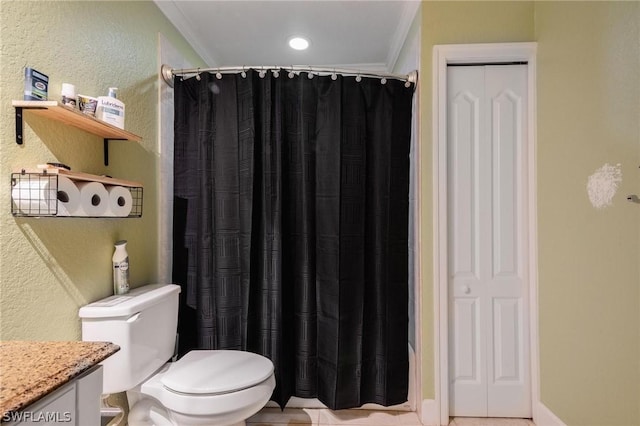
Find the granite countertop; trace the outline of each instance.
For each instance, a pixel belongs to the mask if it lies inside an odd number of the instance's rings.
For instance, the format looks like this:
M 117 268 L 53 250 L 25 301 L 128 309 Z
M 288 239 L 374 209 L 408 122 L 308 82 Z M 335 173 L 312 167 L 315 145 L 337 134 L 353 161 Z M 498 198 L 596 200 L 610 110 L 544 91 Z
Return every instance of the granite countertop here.
M 0 345 L 0 418 L 9 412 L 18 411 L 41 398 L 97 364 L 119 350 L 119 346 L 106 342 L 63 341 L 49 342 L 21 341 L 2 341 Z

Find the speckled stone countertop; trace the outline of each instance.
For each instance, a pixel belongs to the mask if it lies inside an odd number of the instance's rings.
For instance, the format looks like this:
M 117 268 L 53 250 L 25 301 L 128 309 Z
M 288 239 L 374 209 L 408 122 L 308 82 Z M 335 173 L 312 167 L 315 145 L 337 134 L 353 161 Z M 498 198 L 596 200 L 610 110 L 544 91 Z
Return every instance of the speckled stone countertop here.
M 71 341 L 45 342 L 23 341 L 2 341 L 0 345 L 0 417 L 10 412 L 19 410 L 34 402 L 100 362 L 119 350 L 117 345 L 106 342 L 93 342 Z

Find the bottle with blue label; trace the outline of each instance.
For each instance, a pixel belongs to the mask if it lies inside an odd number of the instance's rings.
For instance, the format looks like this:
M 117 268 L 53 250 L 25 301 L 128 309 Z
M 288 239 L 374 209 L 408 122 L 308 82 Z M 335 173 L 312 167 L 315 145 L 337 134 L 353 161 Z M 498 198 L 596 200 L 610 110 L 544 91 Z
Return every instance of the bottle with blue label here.
M 117 98 L 117 88 L 111 87 L 109 89 L 108 96 L 102 96 L 98 97 L 96 112 L 96 118 L 121 129 L 124 129 L 125 106 L 123 102 Z
M 127 240 L 122 240 L 115 243 L 115 250 L 112 258 L 113 268 L 113 275 L 114 295 L 126 294 L 129 290 L 129 257 L 126 248 Z

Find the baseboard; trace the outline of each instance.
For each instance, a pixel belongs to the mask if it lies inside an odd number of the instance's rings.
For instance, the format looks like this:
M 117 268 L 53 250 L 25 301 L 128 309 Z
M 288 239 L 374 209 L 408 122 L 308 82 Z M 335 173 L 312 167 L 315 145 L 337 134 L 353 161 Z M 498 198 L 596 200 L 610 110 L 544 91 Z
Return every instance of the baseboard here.
M 541 402 L 539 402 L 536 412 L 536 416 L 534 419 L 534 423 L 538 426 L 567 426 L 566 424 Z
M 440 426 L 438 405 L 435 400 L 430 399 L 422 400 L 421 409 L 421 421 L 423 425 L 428 426 Z
M 424 426 L 441 426 L 438 406 L 435 400 L 427 399 L 422 401 L 421 408 L 421 421 Z M 534 417 L 534 422 L 536 426 L 568 426 L 548 408 L 543 403 L 539 402 Z

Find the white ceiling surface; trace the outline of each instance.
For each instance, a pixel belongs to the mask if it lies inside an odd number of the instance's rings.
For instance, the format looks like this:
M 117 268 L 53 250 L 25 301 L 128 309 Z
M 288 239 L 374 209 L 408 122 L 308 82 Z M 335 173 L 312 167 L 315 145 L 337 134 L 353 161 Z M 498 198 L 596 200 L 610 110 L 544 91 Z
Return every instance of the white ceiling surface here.
M 251 1 L 237 0 L 190 1 L 186 0 L 155 0 L 156 4 L 209 66 L 277 66 L 296 65 L 353 67 L 364 70 L 392 71 L 420 4 L 417 0 L 359 0 L 355 1 L 319 0 L 278 1 L 274 0 Z M 295 51 L 286 44 L 291 36 L 304 36 L 310 40 L 310 47 L 305 51 Z

